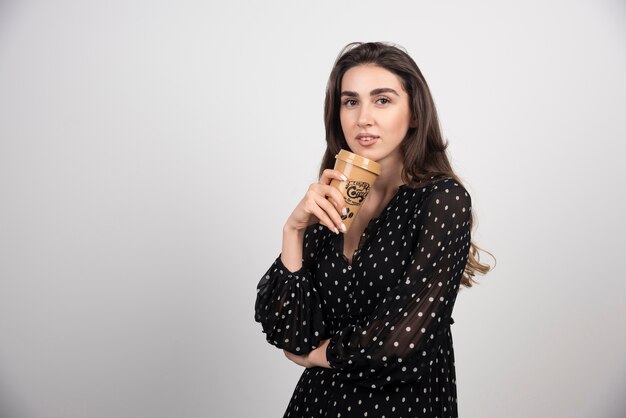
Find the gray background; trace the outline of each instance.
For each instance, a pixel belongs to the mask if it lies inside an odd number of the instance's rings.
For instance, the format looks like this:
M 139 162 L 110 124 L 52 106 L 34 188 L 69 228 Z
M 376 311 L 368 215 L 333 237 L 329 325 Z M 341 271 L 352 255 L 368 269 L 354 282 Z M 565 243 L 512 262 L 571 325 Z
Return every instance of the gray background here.
M 404 46 L 420 66 L 436 100 L 454 168 L 471 194 L 477 220 L 472 239 L 497 257 L 498 265 L 477 287 L 461 290 L 455 309 L 453 331 L 461 417 L 616 417 L 626 412 L 625 257 L 625 141 L 626 7 L 623 1 L 427 2 L 354 2 L 58 1 L 0 1 L 0 416 L 11 418 L 124 418 L 281 417 L 302 370 L 266 341 L 252 315 L 257 282 L 280 252 L 281 227 L 316 175 L 324 147 L 322 114 L 325 83 L 337 53 L 349 41 L 389 40 Z M 484 252 L 481 260 L 494 264 Z

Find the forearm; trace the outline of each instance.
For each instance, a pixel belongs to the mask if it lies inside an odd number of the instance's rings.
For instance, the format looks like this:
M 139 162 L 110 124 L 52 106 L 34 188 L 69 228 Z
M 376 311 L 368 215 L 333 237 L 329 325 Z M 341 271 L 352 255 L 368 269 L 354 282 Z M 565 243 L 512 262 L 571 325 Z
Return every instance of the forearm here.
M 287 225 L 283 226 L 283 235 L 282 246 L 281 261 L 291 272 L 295 272 L 302 267 L 302 249 L 305 231 L 292 228 Z
M 316 367 L 331 368 L 330 364 L 327 360 L 326 354 L 326 350 L 330 339 L 326 339 L 321 342 L 320 346 L 306 354 L 302 355 L 298 355 L 285 350 L 283 351 L 286 357 L 295 363 L 303 367 L 309 368 Z
M 330 339 L 325 339 L 327 340 L 323 340 L 319 347 L 315 349 L 309 353 L 308 358 L 312 365 L 325 368 L 331 368 L 331 367 L 327 360 L 326 354 L 326 350 L 329 343 Z

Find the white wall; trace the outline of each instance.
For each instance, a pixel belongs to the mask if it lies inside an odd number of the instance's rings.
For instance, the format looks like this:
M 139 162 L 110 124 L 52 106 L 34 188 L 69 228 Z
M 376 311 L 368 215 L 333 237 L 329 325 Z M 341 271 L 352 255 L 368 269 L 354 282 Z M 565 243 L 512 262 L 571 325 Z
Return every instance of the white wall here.
M 420 66 L 435 96 L 454 167 L 471 193 L 478 221 L 473 240 L 496 255 L 499 265 L 474 288 L 461 291 L 455 310 L 454 332 L 461 417 L 614 417 L 626 414 L 625 258 L 625 192 L 626 7 L 623 1 L 427 2 L 311 2 L 101 1 L 5 1 L 0 3 L 0 416 L 10 418 L 128 418 L 281 417 L 302 370 L 267 343 L 253 316 L 256 284 L 280 251 L 281 226 L 315 177 L 324 147 L 322 111 L 325 82 L 336 55 L 346 43 L 357 40 L 393 41 L 405 47 Z

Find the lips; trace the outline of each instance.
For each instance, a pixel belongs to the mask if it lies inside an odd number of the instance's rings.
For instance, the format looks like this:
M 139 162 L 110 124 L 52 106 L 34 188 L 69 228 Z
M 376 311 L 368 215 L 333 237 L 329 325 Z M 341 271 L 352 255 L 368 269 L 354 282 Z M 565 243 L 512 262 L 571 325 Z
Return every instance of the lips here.
M 357 140 L 362 139 L 369 139 L 378 138 L 379 136 L 369 133 L 363 132 L 361 133 L 359 133 L 356 137 Z
M 374 144 L 378 141 L 379 137 L 377 136 L 358 135 L 357 137 L 357 141 L 361 146 L 366 147 L 370 146 Z

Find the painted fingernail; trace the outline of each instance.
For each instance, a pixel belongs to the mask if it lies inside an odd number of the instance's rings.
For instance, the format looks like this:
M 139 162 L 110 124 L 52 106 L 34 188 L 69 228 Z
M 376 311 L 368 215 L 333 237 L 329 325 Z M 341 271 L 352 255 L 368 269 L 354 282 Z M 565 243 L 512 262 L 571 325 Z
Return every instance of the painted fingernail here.
M 345 232 L 346 232 L 347 229 L 344 223 L 342 223 L 341 226 L 342 231 Z
M 334 229 L 334 232 L 337 234 L 339 234 L 339 231 L 336 226 Z
M 347 181 L 347 177 L 346 176 L 342 174 L 341 177 L 341 178 L 343 181 Z
M 342 214 L 343 216 L 347 216 L 348 210 L 347 212 L 347 208 L 344 207 L 342 210 Z

